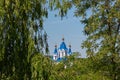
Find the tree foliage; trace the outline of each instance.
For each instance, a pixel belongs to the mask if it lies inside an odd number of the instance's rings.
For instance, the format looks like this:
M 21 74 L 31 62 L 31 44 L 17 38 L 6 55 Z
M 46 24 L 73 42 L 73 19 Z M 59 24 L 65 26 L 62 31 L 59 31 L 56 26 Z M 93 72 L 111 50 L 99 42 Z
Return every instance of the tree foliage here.
M 38 80 L 68 80 L 66 79 L 73 80 L 88 80 L 86 79 L 95 80 L 119 80 L 120 78 L 120 60 L 119 56 L 120 52 L 120 45 L 119 47 L 120 41 L 120 8 L 119 3 L 120 5 L 120 0 L 65 0 L 0 0 L 0 55 L 0 79 L 5 80 L 33 80 L 31 79 Z M 84 33 L 88 36 L 87 38 L 83 43 L 83 48 L 86 48 L 87 56 L 87 58 L 79 58 L 74 55 L 69 56 L 65 61 L 57 63 L 53 61 L 49 58 L 42 55 L 43 52 L 48 53 L 47 34 L 44 29 L 43 26 L 44 18 L 48 18 L 48 9 L 55 10 L 59 10 L 58 14 L 62 17 L 66 16 L 69 9 L 71 9 L 73 6 L 75 9 L 75 15 L 76 17 L 80 17 L 82 18 L 81 22 L 85 25 L 84 28 Z M 48 8 L 46 7 L 49 6 Z
M 75 15 L 76 17 L 80 17 L 82 18 L 81 23 L 83 23 L 85 25 L 84 28 L 84 32 L 88 37 L 83 43 L 83 48 L 86 48 L 87 55 L 91 58 L 94 64 L 98 64 L 94 66 L 94 67 L 98 68 L 95 70 L 101 70 L 109 77 L 113 80 L 118 80 L 120 76 L 119 77 L 120 61 L 119 57 L 120 53 L 120 45 L 119 47 L 120 41 L 120 8 L 119 3 L 120 5 L 120 0 L 84 0 L 55 0 L 57 1 L 51 0 L 56 3 L 52 4 L 54 5 L 60 2 L 60 6 L 54 6 L 56 7 L 54 9 L 58 8 L 61 16 L 65 16 L 67 14 L 66 10 L 67 12 L 71 7 L 75 7 Z M 64 8 L 64 9 L 62 8 L 63 6 Z M 98 66 L 99 65 L 101 66 Z
M 36 53 L 46 51 L 46 53 L 48 52 L 47 35 L 43 27 L 43 19 L 47 17 L 46 2 L 46 0 L 0 0 L 0 42 L 0 78 L 3 79 L 8 79 L 14 80 L 12 79 L 19 80 L 24 80 L 31 79 L 32 72 L 31 71 L 31 65 L 30 60 L 32 56 Z

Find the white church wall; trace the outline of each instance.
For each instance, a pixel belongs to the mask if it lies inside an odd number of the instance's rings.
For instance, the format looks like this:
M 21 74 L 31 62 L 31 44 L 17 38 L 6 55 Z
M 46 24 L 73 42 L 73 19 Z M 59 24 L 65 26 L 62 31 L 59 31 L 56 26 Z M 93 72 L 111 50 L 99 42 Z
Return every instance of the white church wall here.
M 62 54 L 64 58 L 66 55 L 66 53 L 64 49 L 62 49 Z

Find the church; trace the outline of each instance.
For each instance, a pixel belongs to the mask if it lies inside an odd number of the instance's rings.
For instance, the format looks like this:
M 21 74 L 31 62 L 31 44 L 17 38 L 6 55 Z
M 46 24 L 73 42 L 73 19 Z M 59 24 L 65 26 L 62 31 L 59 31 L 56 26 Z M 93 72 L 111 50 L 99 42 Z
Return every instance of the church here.
M 55 46 L 54 52 L 53 55 L 53 60 L 58 62 L 65 59 L 65 57 L 71 55 L 72 53 L 71 49 L 71 45 L 68 45 L 68 49 L 64 41 L 64 38 L 62 38 L 62 41 L 59 47 L 56 45 Z

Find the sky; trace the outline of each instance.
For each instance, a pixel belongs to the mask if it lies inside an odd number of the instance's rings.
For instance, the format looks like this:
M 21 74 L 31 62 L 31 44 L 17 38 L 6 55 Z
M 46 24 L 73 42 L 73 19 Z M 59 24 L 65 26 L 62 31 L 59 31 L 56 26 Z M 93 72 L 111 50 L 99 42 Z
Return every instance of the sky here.
M 54 51 L 55 45 L 56 43 L 58 47 L 59 47 L 62 41 L 63 36 L 64 37 L 67 48 L 69 44 L 71 44 L 72 52 L 79 52 L 81 53 L 81 57 L 85 57 L 86 55 L 85 49 L 83 49 L 81 48 L 81 44 L 86 38 L 86 37 L 83 33 L 83 31 L 84 25 L 80 23 L 80 19 L 73 16 L 74 12 L 73 14 L 73 10 L 70 10 L 67 15 L 67 16 L 62 19 L 59 16 L 55 17 L 55 14 L 57 14 L 57 11 L 51 12 L 50 11 L 47 19 L 45 19 L 44 23 L 44 27 L 48 35 L 48 40 L 49 48 L 51 55 Z

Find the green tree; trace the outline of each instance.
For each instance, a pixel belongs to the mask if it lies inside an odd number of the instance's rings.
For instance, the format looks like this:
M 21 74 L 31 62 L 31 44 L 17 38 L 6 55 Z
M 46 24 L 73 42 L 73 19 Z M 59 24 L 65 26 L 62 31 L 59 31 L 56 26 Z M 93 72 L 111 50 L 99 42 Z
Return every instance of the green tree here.
M 88 55 L 92 60 L 96 68 L 97 71 L 99 67 L 99 69 L 102 69 L 103 73 L 107 73 L 104 75 L 108 75 L 106 76 L 111 77 L 112 80 L 118 80 L 120 76 L 119 77 L 120 61 L 119 57 L 120 53 L 120 45 L 119 47 L 120 41 L 120 8 L 119 3 L 120 5 L 120 0 L 83 0 L 55 0 L 57 1 L 53 0 L 50 2 L 54 4 L 51 5 L 56 5 L 56 6 L 51 8 L 55 9 L 59 9 L 59 12 L 62 17 L 66 15 L 69 8 L 70 9 L 71 7 L 75 7 L 75 16 L 80 17 L 82 18 L 81 22 L 85 25 L 84 28 L 84 32 L 88 37 L 83 43 L 83 48 L 86 48 L 86 51 Z M 97 66 L 100 65 L 102 65 L 101 66 Z M 104 64 L 105 63 L 107 64 Z M 108 65 L 110 66 L 107 66 Z
M 0 42 L 0 79 L 17 80 L 30 80 L 32 75 L 31 68 L 31 64 L 30 62 L 31 56 L 35 54 L 36 53 L 46 51 L 46 53 L 48 52 L 47 35 L 43 27 L 43 19 L 46 18 L 48 13 L 46 7 L 46 0 L 0 0 Z
M 92 60 L 91 58 L 76 58 L 77 56 L 78 55 L 74 54 L 72 55 L 68 57 L 67 56 L 67 60 L 59 62 L 59 63 L 54 64 L 50 80 L 111 80 L 110 78 L 103 74 L 103 72 L 99 70 L 100 71 L 95 71 L 95 65 Z
M 50 58 L 38 53 L 39 54 L 35 54 L 32 58 L 31 60 L 31 64 L 32 68 L 31 66 L 32 74 L 32 79 L 35 80 L 50 80 L 51 78 L 51 77 L 53 70 L 53 63 L 51 59 Z

